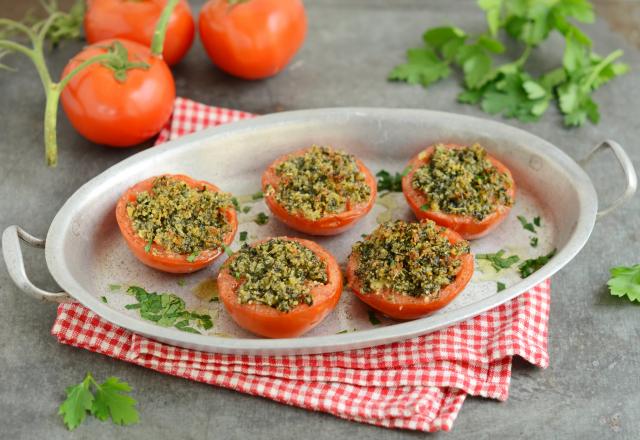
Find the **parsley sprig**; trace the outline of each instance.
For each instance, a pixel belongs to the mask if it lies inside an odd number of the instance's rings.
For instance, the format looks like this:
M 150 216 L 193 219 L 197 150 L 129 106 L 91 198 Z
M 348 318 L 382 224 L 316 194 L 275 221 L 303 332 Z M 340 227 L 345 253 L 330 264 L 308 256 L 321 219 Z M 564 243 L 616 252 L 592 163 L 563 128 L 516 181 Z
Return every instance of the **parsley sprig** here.
M 174 294 L 164 293 L 160 294 L 152 292 L 148 292 L 141 287 L 135 286 L 130 286 L 126 291 L 135 296 L 138 302 L 124 306 L 127 309 L 138 309 L 142 318 L 150 321 L 165 327 L 174 327 L 182 331 L 199 334 L 201 333 L 194 326 L 207 330 L 213 327 L 212 319 L 210 315 L 206 314 L 200 314 L 186 310 L 185 302 L 181 298 Z
M 437 27 L 426 31 L 423 35 L 424 46 L 407 50 L 407 63 L 396 66 L 390 73 L 388 79 L 428 86 L 450 75 L 454 66 L 463 72 L 465 90 L 457 96 L 460 103 L 479 104 L 484 111 L 491 114 L 501 114 L 507 118 L 516 118 L 524 122 L 537 122 L 554 100 L 563 114 L 565 126 L 581 126 L 587 119 L 596 124 L 600 117 L 598 106 L 591 96 L 594 91 L 614 78 L 629 72 L 628 64 L 616 62 L 624 53 L 619 49 L 604 57 L 593 52 L 591 39 L 571 20 L 589 24 L 594 21 L 593 7 L 588 0 L 561 0 L 528 2 L 523 0 L 478 0 L 478 6 L 486 12 L 487 30 L 480 35 L 469 35 L 463 30 L 453 26 Z M 565 39 L 565 48 L 561 66 L 535 77 L 525 70 L 526 63 L 533 51 L 538 47 L 555 31 Z M 493 57 L 505 53 L 505 46 L 498 36 L 502 31 L 522 46 L 521 55 L 516 59 L 497 66 Z
M 518 271 L 522 279 L 529 276 L 542 267 L 555 255 L 557 249 L 553 249 L 551 252 L 545 255 L 542 255 L 536 258 L 528 259 L 522 262 L 518 267 Z
M 377 191 L 402 192 L 402 178 L 406 176 L 410 171 L 411 167 L 407 166 L 401 173 L 396 172 L 394 175 L 385 170 L 381 170 L 376 174 L 377 180 Z
M 102 383 L 98 383 L 89 372 L 80 384 L 66 388 L 66 398 L 59 408 L 58 414 L 63 416 L 63 421 L 69 430 L 74 430 L 84 421 L 89 413 L 103 422 L 110 418 L 117 425 L 130 425 L 139 422 L 139 416 L 135 406 L 138 402 L 127 394 L 133 390 L 129 385 L 115 377 L 109 377 Z
M 614 267 L 610 269 L 610 274 L 611 276 L 607 284 L 611 295 L 621 297 L 626 297 L 633 302 L 640 302 L 640 264 L 637 264 L 629 267 L 621 266 Z

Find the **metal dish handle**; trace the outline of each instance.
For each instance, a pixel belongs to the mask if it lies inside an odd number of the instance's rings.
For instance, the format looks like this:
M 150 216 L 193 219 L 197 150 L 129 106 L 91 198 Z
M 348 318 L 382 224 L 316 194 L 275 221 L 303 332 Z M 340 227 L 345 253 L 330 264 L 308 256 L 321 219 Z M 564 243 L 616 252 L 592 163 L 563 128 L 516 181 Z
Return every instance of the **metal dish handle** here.
M 41 248 L 45 248 L 45 240 L 33 236 L 25 231 L 17 225 L 12 225 L 5 229 L 2 236 L 2 246 L 5 263 L 10 276 L 14 282 L 22 291 L 39 300 L 59 303 L 72 301 L 72 298 L 65 292 L 50 292 L 42 289 L 34 285 L 27 276 L 20 244 L 21 240 L 33 247 Z
M 614 201 L 606 208 L 598 210 L 597 215 L 598 219 L 610 214 L 627 200 L 633 196 L 637 188 L 637 176 L 632 161 L 620 144 L 612 140 L 605 140 L 595 147 L 580 163 L 584 167 L 588 164 L 598 151 L 607 147 L 611 149 L 619 163 L 625 176 L 626 182 L 626 186 L 623 194 Z

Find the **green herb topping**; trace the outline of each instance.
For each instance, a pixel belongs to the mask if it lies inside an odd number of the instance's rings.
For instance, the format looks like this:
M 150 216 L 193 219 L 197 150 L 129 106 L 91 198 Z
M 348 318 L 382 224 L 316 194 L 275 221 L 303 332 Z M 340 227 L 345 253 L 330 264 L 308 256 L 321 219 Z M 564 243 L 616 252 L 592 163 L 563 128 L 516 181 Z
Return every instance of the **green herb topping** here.
M 193 312 L 187 311 L 184 300 L 174 294 L 164 293 L 160 294 L 152 292 L 148 292 L 143 288 L 135 286 L 130 286 L 126 291 L 136 297 L 137 303 L 126 305 L 125 309 L 138 309 L 141 317 L 164 327 L 173 327 L 186 332 L 199 334 L 200 332 L 192 326 L 197 325 L 203 329 L 207 330 L 213 327 L 211 316 L 207 314 L 200 314 Z
M 542 267 L 555 255 L 557 249 L 553 249 L 550 253 L 546 255 L 542 255 L 536 258 L 528 259 L 523 262 L 518 266 L 518 270 L 520 274 L 521 278 L 525 278 L 529 276 Z
M 514 202 L 506 191 L 513 185 L 507 174 L 499 172 L 487 158 L 487 153 L 480 145 L 476 144 L 470 147 L 458 148 L 447 148 L 442 145 L 437 145 L 432 155 L 426 164 L 417 169 L 413 176 L 412 183 L 413 187 L 425 195 L 428 201 L 421 209 L 433 211 L 442 211 L 453 215 L 471 216 L 480 221 L 495 211 L 500 206 L 511 206 Z
M 271 194 L 289 212 L 299 214 L 311 220 L 316 220 L 324 216 L 343 212 L 360 203 L 367 201 L 371 195 L 371 188 L 365 183 L 365 176 L 360 170 L 354 156 L 332 148 L 314 146 L 301 155 L 292 157 L 277 165 L 275 173 L 281 179 L 277 188 L 267 186 L 267 194 Z
M 402 190 L 402 178 L 406 176 L 410 171 L 412 167 L 408 166 L 400 173 L 396 172 L 394 175 L 385 170 L 380 170 L 376 175 L 377 179 L 377 187 L 378 191 L 401 192 Z
M 379 292 L 388 289 L 414 297 L 437 297 L 440 290 L 455 279 L 461 263 L 459 257 L 469 252 L 469 244 L 465 240 L 452 245 L 442 233 L 445 230 L 429 220 L 418 223 L 409 223 L 398 220 L 383 223 L 362 241 L 357 242 L 353 247 L 352 253 L 356 258 L 356 274 L 362 283 L 363 293 Z
M 517 263 L 521 259 L 516 255 L 512 255 L 508 257 L 504 256 L 506 252 L 502 249 L 495 253 L 477 254 L 476 258 L 480 260 L 485 260 L 489 261 L 494 269 L 498 272 L 504 269 L 510 268 L 513 264 Z
M 328 280 L 326 263 L 313 252 L 296 241 L 275 238 L 252 246 L 246 244 L 239 250 L 229 266 L 230 274 L 241 282 L 237 290 L 238 300 L 243 304 L 264 304 L 283 312 L 288 312 L 301 304 L 313 305 L 313 299 L 311 293 L 311 288 L 320 284 L 326 284 Z
M 259 225 L 263 225 L 267 224 L 269 220 L 269 216 L 264 213 L 265 212 L 261 212 L 254 218 L 254 222 Z
M 229 194 L 209 190 L 204 187 L 192 188 L 184 182 L 169 176 L 163 176 L 156 179 L 151 190 L 139 193 L 135 202 L 128 203 L 127 212 L 138 235 L 148 242 L 147 252 L 152 250 L 151 242 L 173 252 L 197 256 L 200 251 L 207 249 L 216 249 L 222 246 L 224 237 L 231 229 L 223 211 L 234 205 Z

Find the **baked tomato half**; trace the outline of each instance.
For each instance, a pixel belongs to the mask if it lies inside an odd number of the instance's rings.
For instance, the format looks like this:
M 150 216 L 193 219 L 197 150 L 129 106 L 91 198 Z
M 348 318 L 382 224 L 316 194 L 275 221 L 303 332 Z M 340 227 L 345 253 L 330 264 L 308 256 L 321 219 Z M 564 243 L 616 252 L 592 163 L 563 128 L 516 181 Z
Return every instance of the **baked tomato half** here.
M 508 215 L 515 199 L 516 187 L 512 174 L 507 167 L 476 144 L 471 147 L 455 144 L 440 144 L 429 147 L 411 159 L 408 165 L 409 170 L 402 180 L 402 189 L 407 202 L 418 219 L 429 219 L 458 233 L 465 239 L 479 238 L 487 234 L 499 225 Z M 420 189 L 421 184 L 428 190 Z M 436 161 L 431 162 L 435 154 Z
M 116 147 L 124 147 L 136 145 L 156 135 L 168 120 L 172 113 L 175 96 L 175 86 L 173 77 L 166 63 L 159 57 L 152 54 L 149 48 L 133 41 L 123 40 L 106 40 L 87 47 L 69 61 L 62 74 L 63 78 L 91 57 L 109 52 L 115 53 L 116 57 L 109 63 L 96 63 L 88 66 L 74 76 L 62 91 L 61 100 L 65 112 L 72 125 L 82 136 L 95 143 Z
M 237 216 L 229 195 L 220 191 L 218 187 L 205 181 L 197 180 L 185 175 L 175 175 L 167 174 L 146 179 L 129 188 L 120 198 L 116 206 L 116 219 L 121 232 L 130 250 L 145 265 L 168 273 L 189 273 L 202 269 L 210 264 L 224 252 L 224 247 L 229 245 L 233 241 L 238 227 Z
M 262 187 L 266 204 L 277 218 L 291 228 L 308 234 L 322 236 L 339 234 L 352 227 L 371 210 L 376 200 L 377 186 L 374 176 L 366 166 L 353 155 L 328 147 L 313 146 L 283 156 L 274 161 L 262 175 Z
M 261 79 L 275 75 L 285 67 L 302 45 L 306 34 L 307 23 L 303 4 L 301 0 L 210 0 L 203 7 L 199 16 L 199 31 L 203 46 L 212 62 L 225 72 L 244 79 Z
M 271 338 L 285 338 L 298 336 L 308 331 L 320 323 L 335 307 L 341 295 L 343 285 L 342 274 L 334 257 L 317 243 L 304 239 L 289 237 L 276 237 L 245 245 L 225 262 L 218 276 L 218 286 L 219 296 L 228 312 L 239 326 L 255 334 Z
M 87 41 L 91 44 L 110 39 L 118 38 L 137 42 L 150 48 L 154 35 L 154 30 L 163 10 L 167 4 L 167 0 L 137 0 L 133 1 L 113 0 L 88 0 L 84 20 L 84 28 Z M 195 25 L 188 2 L 184 0 L 180 0 L 171 13 L 167 27 L 167 34 L 162 51 L 162 57 L 167 64 L 172 65 L 177 63 L 184 57 L 191 46 L 195 35 Z
M 468 244 L 459 234 L 449 229 L 438 226 L 429 219 L 418 223 L 409 223 L 401 221 L 390 222 L 380 225 L 374 232 L 355 244 L 347 263 L 346 276 L 348 285 L 358 298 L 374 309 L 394 319 L 407 320 L 418 318 L 438 310 L 450 303 L 468 284 L 474 272 L 474 260 L 469 251 Z

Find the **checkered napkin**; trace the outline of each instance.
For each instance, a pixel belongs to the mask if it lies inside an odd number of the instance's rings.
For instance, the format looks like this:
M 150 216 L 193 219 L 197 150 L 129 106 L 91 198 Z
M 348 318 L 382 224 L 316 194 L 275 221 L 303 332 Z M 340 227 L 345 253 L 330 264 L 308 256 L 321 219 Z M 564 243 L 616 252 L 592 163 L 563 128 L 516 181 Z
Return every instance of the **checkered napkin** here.
M 547 342 L 547 327 L 550 298 L 550 283 L 549 279 L 513 300 L 460 324 L 423 336 L 397 343 L 339 353 L 291 356 L 256 356 L 226 355 L 194 351 L 163 344 L 110 324 L 79 304 L 61 304 L 51 333 L 62 343 L 100 353 L 164 373 L 228 388 L 311 410 L 327 412 L 343 418 L 386 427 L 427 431 L 450 430 L 467 394 L 502 400 L 507 398 L 511 372 L 512 356 L 517 355 L 544 369 L 548 365 Z M 206 127 L 251 117 L 248 113 L 208 106 L 177 97 L 173 118 L 159 135 L 158 142 L 163 142 Z

